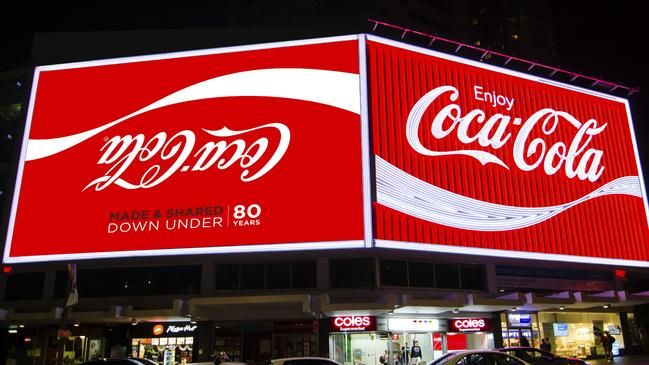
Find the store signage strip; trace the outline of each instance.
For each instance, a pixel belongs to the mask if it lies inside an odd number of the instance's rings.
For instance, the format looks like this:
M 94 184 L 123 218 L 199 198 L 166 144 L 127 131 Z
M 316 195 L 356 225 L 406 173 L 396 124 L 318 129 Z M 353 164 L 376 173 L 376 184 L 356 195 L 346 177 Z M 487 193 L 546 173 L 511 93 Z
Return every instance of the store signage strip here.
M 418 331 L 429 332 L 446 331 L 446 321 L 442 322 L 443 321 L 439 319 L 423 318 L 388 318 L 388 331 Z

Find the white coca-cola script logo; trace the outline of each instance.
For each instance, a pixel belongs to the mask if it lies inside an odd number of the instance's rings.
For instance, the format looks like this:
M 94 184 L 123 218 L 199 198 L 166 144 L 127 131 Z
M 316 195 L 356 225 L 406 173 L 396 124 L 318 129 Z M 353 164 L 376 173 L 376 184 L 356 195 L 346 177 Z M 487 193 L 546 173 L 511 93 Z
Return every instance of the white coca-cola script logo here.
M 464 155 L 478 159 L 483 165 L 493 163 L 509 169 L 505 163 L 490 152 L 479 150 L 434 151 L 425 147 L 419 139 L 418 134 L 423 114 L 434 101 L 441 98 L 443 94 L 448 94 L 449 104 L 438 110 L 433 118 L 430 132 L 435 139 L 443 139 L 454 133 L 460 142 L 467 144 L 477 141 L 481 147 L 496 149 L 503 147 L 513 139 L 512 156 L 517 167 L 524 171 L 531 171 L 542 165 L 544 172 L 548 175 L 553 175 L 562 170 L 566 177 L 594 182 L 601 176 L 604 170 L 602 163 L 603 151 L 589 147 L 593 137 L 598 135 L 606 128 L 607 124 L 600 125 L 594 118 L 582 123 L 569 113 L 548 108 L 538 110 L 525 120 L 498 113 L 492 115 L 488 118 L 483 110 L 476 109 L 463 113 L 460 106 L 454 103 L 458 98 L 458 90 L 452 86 L 440 86 L 426 93 L 413 107 L 407 119 L 406 136 L 411 147 L 420 154 L 427 156 Z M 531 132 L 539 124 L 543 135 L 550 136 L 557 130 L 562 120 L 569 126 L 574 128 L 575 132 L 571 141 L 554 143 L 550 145 L 541 137 L 531 138 Z M 471 127 L 477 123 L 481 125 L 479 131 L 473 135 L 468 134 Z M 516 136 L 512 136 L 510 125 L 521 126 Z
M 283 157 L 289 145 L 290 139 L 290 129 L 282 123 L 271 123 L 245 130 L 235 131 L 225 128 L 218 130 L 203 129 L 209 136 L 220 138 L 214 141 L 210 141 L 195 149 L 196 139 L 194 132 L 187 130 L 181 131 L 170 137 L 164 132 L 158 133 L 148 140 L 143 134 L 116 136 L 108 140 L 101 149 L 103 153 L 96 164 L 111 166 L 105 174 L 89 183 L 84 189 L 91 187 L 98 191 L 105 189 L 114 184 L 126 189 L 150 188 L 159 185 L 176 173 L 189 171 L 198 172 L 213 168 L 224 170 L 238 163 L 243 170 L 240 176 L 241 181 L 246 182 L 254 181 L 269 172 Z M 171 165 L 164 168 L 158 163 L 154 163 L 140 176 L 139 181 L 127 181 L 121 177 L 134 163 L 146 163 L 150 161 L 169 161 Z M 276 130 L 280 134 L 279 142 L 274 150 L 269 150 L 269 139 L 262 136 L 249 143 L 244 137 L 254 131 L 269 131 Z M 260 161 L 266 161 L 263 165 L 252 171 Z M 228 141 L 222 138 L 243 137 Z M 271 156 L 264 160 L 263 156 Z

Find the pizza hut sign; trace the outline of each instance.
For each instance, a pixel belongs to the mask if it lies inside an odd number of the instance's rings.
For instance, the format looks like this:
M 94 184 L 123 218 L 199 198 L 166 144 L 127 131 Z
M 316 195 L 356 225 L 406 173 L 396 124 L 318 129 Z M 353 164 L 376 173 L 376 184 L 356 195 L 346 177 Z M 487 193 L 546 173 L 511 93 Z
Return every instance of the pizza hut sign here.
M 449 319 L 448 324 L 449 332 L 482 332 L 491 331 L 492 327 L 491 320 L 487 318 L 457 318 L 455 319 Z
M 338 317 L 330 317 L 330 332 L 351 332 L 372 331 L 376 330 L 376 316 L 342 316 Z

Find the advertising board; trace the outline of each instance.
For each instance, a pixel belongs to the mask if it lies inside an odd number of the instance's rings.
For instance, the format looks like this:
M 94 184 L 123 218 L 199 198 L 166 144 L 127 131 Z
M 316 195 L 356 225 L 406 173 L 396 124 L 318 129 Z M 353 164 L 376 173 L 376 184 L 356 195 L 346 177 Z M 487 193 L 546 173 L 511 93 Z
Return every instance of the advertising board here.
M 365 244 L 363 189 L 363 173 L 359 49 L 358 36 L 351 36 L 126 58 L 36 67 L 4 258 L 4 262 L 28 262 L 77 259 L 201 253 L 361 247 Z
M 645 191 L 627 100 L 537 77 L 381 38 L 367 36 L 370 115 L 376 174 L 375 228 L 377 247 L 399 248 L 518 258 L 647 266 L 649 258 L 649 237 Z

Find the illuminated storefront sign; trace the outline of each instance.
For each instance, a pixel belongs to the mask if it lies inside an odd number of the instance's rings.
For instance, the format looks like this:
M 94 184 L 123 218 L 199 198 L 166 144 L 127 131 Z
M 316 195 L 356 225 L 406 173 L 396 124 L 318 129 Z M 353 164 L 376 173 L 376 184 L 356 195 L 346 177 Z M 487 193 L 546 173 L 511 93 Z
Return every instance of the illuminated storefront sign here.
M 364 209 L 369 209 L 369 200 L 363 203 L 363 175 L 358 37 L 351 36 L 322 39 L 36 67 L 4 262 L 21 262 L 152 255 L 358 247 L 365 246 Z
M 376 331 L 377 326 L 376 317 L 374 316 L 360 316 L 352 315 L 354 316 L 349 316 L 331 317 L 329 321 L 330 326 L 330 332 L 349 332 L 372 331 Z
M 446 320 L 421 318 L 388 318 L 388 330 L 393 331 L 416 332 L 416 331 L 429 332 L 445 332 L 447 329 Z
M 508 313 L 507 316 L 509 324 L 509 327 L 531 327 L 532 325 L 532 314 L 516 314 Z
M 491 319 L 485 318 L 458 318 L 454 319 L 448 319 L 448 332 L 486 332 L 491 331 L 492 328 Z
M 175 322 L 173 323 L 153 323 L 139 324 L 135 326 L 131 326 L 129 329 L 131 338 L 143 338 L 166 337 L 193 337 L 198 331 L 198 325 L 187 322 Z
M 371 124 L 376 176 L 376 246 L 484 255 L 647 266 L 649 258 L 649 234 L 645 193 L 627 100 L 565 85 L 552 81 L 369 35 L 367 45 L 370 86 Z
M 553 323 L 553 333 L 555 337 L 562 337 L 569 336 L 569 331 L 568 324 L 564 323 Z

